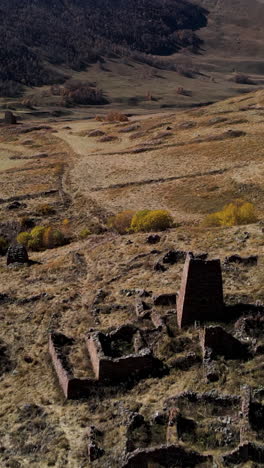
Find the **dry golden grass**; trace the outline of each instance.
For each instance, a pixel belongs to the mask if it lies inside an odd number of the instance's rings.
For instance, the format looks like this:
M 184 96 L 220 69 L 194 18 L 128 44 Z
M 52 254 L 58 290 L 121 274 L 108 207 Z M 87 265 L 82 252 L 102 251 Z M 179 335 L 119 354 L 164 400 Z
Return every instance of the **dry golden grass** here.
M 263 172 L 263 117 L 259 108 L 240 112 L 239 99 L 228 102 L 220 103 L 205 109 L 167 115 L 136 119 L 144 135 L 135 142 L 125 133 L 119 132 L 121 125 L 115 126 L 93 121 L 71 122 L 72 134 L 59 123 L 52 124 L 58 131 L 56 135 L 33 136 L 43 152 L 50 152 L 50 157 L 40 162 L 38 168 L 24 172 L 7 172 L 1 174 L 0 198 L 29 193 L 36 194 L 44 188 L 64 191 L 55 195 L 26 200 L 27 208 L 23 209 L 23 214 L 31 214 L 40 204 L 47 203 L 56 206 L 56 222 L 63 226 L 63 219 L 69 219 L 70 228 L 78 232 L 92 220 L 104 222 L 110 214 L 126 209 L 159 208 L 170 209 L 181 226 L 161 234 L 161 242 L 154 247 L 159 251 L 153 253 L 153 246 L 146 243 L 147 233 L 121 236 L 109 232 L 74 242 L 57 249 L 31 254 L 31 258 L 41 263 L 23 268 L 6 268 L 4 259 L 0 258 L 1 293 L 7 293 L 11 299 L 10 303 L 0 305 L 1 332 L 0 338 L 8 345 L 14 369 L 0 378 L 0 404 L 1 435 L 5 451 L 0 453 L 1 466 L 31 466 L 35 468 L 52 466 L 56 468 L 90 466 L 86 453 L 87 440 L 85 435 L 88 426 L 94 425 L 104 431 L 105 457 L 93 464 L 97 468 L 105 466 L 118 467 L 124 447 L 125 428 L 121 409 L 133 411 L 138 410 L 148 418 L 162 409 L 164 400 L 183 390 L 192 389 L 199 391 L 212 390 L 216 385 L 204 383 L 201 366 L 195 366 L 185 372 L 175 369 L 161 379 L 154 378 L 143 380 L 128 391 L 118 388 L 113 390 L 107 389 L 84 402 L 65 402 L 52 369 L 47 348 L 48 330 L 57 329 L 81 341 L 89 328 L 105 329 L 135 320 L 134 296 L 127 296 L 122 290 L 144 288 L 155 293 L 172 292 L 179 290 L 183 265 L 179 263 L 168 268 L 164 274 L 153 270 L 154 263 L 170 248 L 198 252 L 208 251 L 211 258 L 219 257 L 223 260 L 228 255 L 236 253 L 242 256 L 259 254 L 259 265 L 249 268 L 241 266 L 223 272 L 225 294 L 237 296 L 237 303 L 243 295 L 251 302 L 264 302 L 263 259 L 263 223 L 227 228 L 206 228 L 200 225 L 205 214 L 219 209 L 232 198 L 242 197 L 254 203 L 258 210 L 259 220 L 264 217 Z M 219 382 L 218 391 L 239 393 L 241 382 L 260 385 L 263 377 L 258 358 L 247 363 L 226 367 L 226 379 Z M 234 105 L 234 119 L 246 118 L 249 123 L 237 124 L 235 128 L 245 131 L 247 135 L 234 139 L 196 143 L 190 143 L 195 137 L 218 135 L 233 126 L 218 128 L 207 123 L 218 112 L 228 112 Z M 109 144 L 80 137 L 74 133 L 95 128 L 118 135 L 119 140 L 114 144 L 115 154 L 109 154 Z M 162 142 L 156 149 L 138 155 L 130 151 L 163 131 L 167 126 L 171 127 L 172 136 L 167 145 Z M 109 313 L 91 314 L 91 306 L 96 292 L 100 287 L 109 292 L 104 304 L 124 306 Z M 76 346 L 71 355 L 80 376 L 85 376 L 84 348 Z M 45 413 L 45 430 L 37 417 L 32 415 L 27 419 L 24 414 L 28 404 L 37 404 Z M 0 205 L 2 222 L 20 218 L 21 211 L 11 214 L 5 209 L 7 204 Z M 94 188 L 137 181 L 142 184 L 98 191 Z M 180 128 L 181 122 L 195 121 L 196 126 L 188 129 Z M 182 179 L 145 183 L 150 180 L 178 176 Z M 20 299 L 27 299 L 41 293 L 47 293 L 35 301 L 24 303 Z M 193 339 L 198 332 L 191 329 L 183 333 Z M 248 97 L 254 106 L 261 95 L 253 95 Z M 15 151 L 22 155 L 22 149 L 12 142 Z M 209 173 L 224 168 L 224 173 Z M 250 234 L 245 241 L 245 231 Z
M 240 98 L 225 101 L 200 110 L 186 111 L 182 113 L 152 116 L 147 119 L 137 117 L 136 121 L 140 126 L 140 134 L 136 141 L 131 139 L 131 133 L 120 133 L 118 124 L 116 130 L 119 140 L 112 144 L 82 139 L 75 133 L 97 129 L 96 125 L 107 134 L 115 135 L 114 129 L 101 122 L 73 122 L 74 135 L 59 128 L 58 136 L 70 145 L 77 157 L 71 172 L 71 183 L 73 189 L 88 199 L 91 197 L 108 212 L 116 212 L 128 209 L 170 209 L 177 220 L 183 221 L 187 213 L 188 220 L 202 219 L 205 213 L 219 209 L 232 198 L 243 198 L 256 204 L 263 217 L 264 201 L 262 184 L 263 176 L 263 152 L 264 140 L 263 133 L 264 123 L 262 113 L 257 106 L 262 93 L 249 94 L 247 104 L 253 107 L 246 111 L 240 111 Z M 170 138 L 168 142 L 154 139 L 169 127 Z M 226 114 L 228 119 L 219 126 L 211 123 L 215 116 L 222 116 Z M 228 137 L 228 130 L 245 131 L 245 136 L 235 137 Z M 192 122 L 196 127 L 185 128 L 181 122 Z M 243 123 L 232 125 L 232 121 L 242 121 Z

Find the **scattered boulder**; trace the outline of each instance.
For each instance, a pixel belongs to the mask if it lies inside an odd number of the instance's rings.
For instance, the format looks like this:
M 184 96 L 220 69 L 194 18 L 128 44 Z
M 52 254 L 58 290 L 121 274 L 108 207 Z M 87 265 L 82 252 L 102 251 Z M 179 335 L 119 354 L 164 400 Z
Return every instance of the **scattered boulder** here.
M 19 202 L 20 201 L 15 201 L 13 202 L 6 207 L 7 210 L 16 210 L 22 208 L 26 208 L 27 205 Z
M 257 265 L 258 261 L 258 257 L 257 255 L 253 255 L 248 257 L 242 257 L 236 254 L 225 258 L 224 263 L 226 265 L 228 265 L 232 263 L 241 264 L 247 266 L 253 266 Z
M 177 297 L 176 293 L 167 293 L 169 294 L 165 294 L 157 295 L 153 297 L 153 301 L 155 306 L 160 306 L 175 305 L 176 307 L 176 297 Z
M 88 443 L 88 454 L 90 461 L 91 462 L 92 462 L 98 459 L 104 455 L 104 450 L 99 447 L 94 441 L 92 441 Z
M 110 142 L 118 140 L 118 137 L 111 135 L 105 135 L 101 137 L 99 141 L 102 142 Z
M 154 244 L 159 243 L 161 239 L 159 235 L 157 234 L 151 234 L 153 235 L 149 235 L 146 240 L 146 242 L 150 244 Z
M 9 348 L 8 347 L 5 343 L 0 340 L 0 376 L 1 376 L 7 372 L 9 372 L 13 369 L 14 365 L 10 356 Z
M 218 367 L 215 362 L 214 362 L 210 360 L 204 360 L 204 366 L 205 376 L 208 382 L 213 383 L 213 382 L 217 382 L 220 378 L 220 373 Z
M 10 111 L 6 111 L 4 117 L 4 123 L 7 125 L 13 125 L 17 124 L 17 120 L 15 115 Z
M 93 130 L 88 133 L 88 137 L 103 137 L 105 134 L 105 132 L 95 129 L 97 130 Z
M 162 259 L 163 263 L 172 265 L 177 263 L 180 261 L 185 261 L 187 253 L 185 251 L 175 250 L 170 250 L 164 255 Z
M 189 255 L 192 259 L 197 260 L 206 261 L 208 257 L 208 253 L 204 253 L 194 254 L 193 252 L 189 252 Z
M 153 269 L 156 271 L 160 272 L 164 272 L 166 271 L 166 267 L 159 262 L 156 262 L 154 265 Z
M 93 304 L 96 305 L 102 303 L 107 296 L 109 294 L 102 289 L 99 289 L 96 293 L 96 295 L 94 299 Z
M 7 255 L 7 265 L 15 263 L 21 264 L 25 264 L 29 262 L 29 260 L 27 250 L 24 245 L 18 244 L 16 245 L 12 245 L 8 248 Z
M 11 299 L 6 293 L 0 293 L 0 305 L 8 303 L 12 300 Z
M 246 134 L 246 132 L 238 130 L 229 129 L 226 133 L 227 136 L 233 138 L 237 138 L 243 136 L 247 135 Z
M 135 308 L 136 314 L 138 318 L 146 318 L 150 313 L 150 309 L 151 309 L 150 305 L 146 303 L 146 302 L 139 299 L 137 299 L 135 303 Z
M 138 292 L 138 296 L 141 297 L 150 297 L 152 294 L 152 292 L 150 292 L 144 289 L 140 289 L 136 292 Z

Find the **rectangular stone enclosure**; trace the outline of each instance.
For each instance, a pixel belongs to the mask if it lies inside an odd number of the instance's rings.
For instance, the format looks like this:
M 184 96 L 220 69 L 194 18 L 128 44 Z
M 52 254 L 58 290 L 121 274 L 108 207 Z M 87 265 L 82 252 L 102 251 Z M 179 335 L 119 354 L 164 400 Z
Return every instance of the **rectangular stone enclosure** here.
M 222 319 L 224 309 L 223 288 L 221 266 L 220 260 L 203 260 L 194 258 L 188 254 L 184 266 L 181 286 L 177 302 L 177 319 L 179 328 L 193 324 L 196 322 L 212 321 Z
M 121 381 L 136 375 L 145 376 L 151 373 L 157 366 L 157 360 L 153 355 L 150 349 L 146 347 L 142 342 L 139 350 L 136 341 L 141 341 L 141 336 L 139 331 L 132 326 L 123 326 L 116 330 L 107 334 L 100 332 L 96 332 L 88 333 L 86 337 L 86 341 L 92 364 L 96 378 L 101 381 Z

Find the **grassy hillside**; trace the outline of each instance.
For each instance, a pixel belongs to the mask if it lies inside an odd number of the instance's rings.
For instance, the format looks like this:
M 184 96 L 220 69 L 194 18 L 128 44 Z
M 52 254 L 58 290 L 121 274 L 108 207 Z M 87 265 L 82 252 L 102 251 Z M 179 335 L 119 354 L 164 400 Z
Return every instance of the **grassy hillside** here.
M 180 409 L 187 426 L 177 444 L 186 452 L 192 450 L 215 457 L 202 465 L 207 468 L 227 466 L 221 456 L 238 446 L 241 423 L 240 398 L 243 384 L 251 386 L 254 399 L 253 411 L 263 412 L 263 332 L 240 338 L 234 317 L 222 326 L 250 346 L 253 354 L 244 360 L 217 358 L 215 363 L 220 373 L 219 381 L 206 381 L 198 334 L 204 329 L 198 323 L 183 330 L 177 328 L 174 306 L 156 307 L 167 322 L 166 331 L 155 330 L 149 319 L 139 320 L 134 309 L 139 290 L 146 289 L 150 294 L 175 293 L 180 287 L 183 264 L 182 260 L 172 264 L 165 263 L 162 258 L 170 250 L 209 252 L 209 258 L 220 258 L 222 262 L 226 305 L 251 304 L 260 311 L 258 317 L 261 324 L 264 300 L 263 265 L 264 176 L 263 153 L 264 98 L 262 90 L 198 109 L 132 117 L 125 123 L 101 122 L 95 119 L 63 122 L 28 120 L 16 126 L 0 127 L 0 162 L 4 162 L 0 176 L 1 235 L 12 241 L 20 230 L 30 230 L 34 226 L 52 226 L 62 230 L 69 243 L 58 248 L 29 252 L 32 265 L 7 267 L 5 258 L 0 256 L 0 398 L 1 404 L 0 467 L 118 467 L 125 465 L 129 433 L 134 448 L 166 444 L 169 404 L 178 405 L 171 398 L 185 391 L 209 393 L 209 402 L 182 399 Z M 70 358 L 78 377 L 93 376 L 83 336 L 90 329 L 105 331 L 130 322 L 141 329 L 152 329 L 150 346 L 164 365 L 164 374 L 115 386 L 104 386 L 82 401 L 66 401 L 60 388 L 48 352 L 48 332 L 56 330 L 76 339 Z M 146 241 L 147 233 L 119 235 L 107 228 L 107 219 L 121 209 L 167 208 L 173 215 L 176 226 L 160 234 L 160 242 L 153 246 Z M 225 227 L 206 227 L 203 223 L 204 217 L 236 198 L 254 203 L 259 221 L 248 225 Z M 100 446 L 104 451 L 102 457 L 92 462 L 88 457 L 89 429 L 96 426 Z M 258 417 L 247 430 L 248 440 L 261 446 L 263 439 L 263 418 Z M 225 258 L 233 254 L 258 256 L 257 264 L 225 264 Z M 215 400 L 216 392 L 231 398 L 231 405 L 224 406 Z M 84 229 L 90 229 L 86 237 L 81 235 Z M 156 268 L 157 261 L 163 266 L 163 271 Z M 136 416 L 140 424 L 131 424 Z M 242 467 L 253 463 L 247 459 Z M 151 295 L 144 300 L 151 304 Z

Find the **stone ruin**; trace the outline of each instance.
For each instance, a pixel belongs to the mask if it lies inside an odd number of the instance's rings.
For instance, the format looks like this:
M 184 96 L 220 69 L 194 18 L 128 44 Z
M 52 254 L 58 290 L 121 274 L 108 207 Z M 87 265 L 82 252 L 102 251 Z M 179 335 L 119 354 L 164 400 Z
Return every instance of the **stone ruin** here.
M 4 117 L 4 123 L 7 125 L 13 125 L 17 124 L 17 120 L 14 114 L 10 111 L 6 111 Z
M 217 356 L 224 356 L 225 359 L 244 359 L 248 357 L 248 349 L 246 345 L 242 343 L 237 339 L 227 332 L 220 326 L 210 326 L 203 329 L 200 334 L 200 340 L 203 353 L 203 356 L 210 354 L 211 359 L 216 359 Z
M 200 342 L 203 358 L 203 368 L 205 376 L 208 382 L 217 382 L 223 374 L 217 361 L 218 356 L 222 356 L 226 359 L 238 359 L 245 360 L 250 356 L 248 344 L 242 343 L 232 335 L 219 326 L 209 326 L 200 331 Z
M 172 433 L 174 438 L 179 442 L 190 444 L 200 451 L 219 449 L 225 450 L 226 446 L 236 447 L 240 441 L 240 427 L 241 422 L 239 413 L 241 409 L 241 397 L 234 395 L 222 395 L 213 391 L 205 393 L 200 393 L 187 391 L 165 400 L 164 408 L 171 417 L 171 426 L 168 435 Z
M 49 337 L 49 352 L 61 387 L 66 398 L 71 399 L 87 398 L 93 391 L 104 385 L 115 384 L 121 382 L 144 377 L 151 375 L 156 375 L 161 368 L 161 362 L 156 358 L 148 347 L 142 334 L 138 328 L 131 325 L 127 325 L 118 328 L 110 333 L 94 332 L 90 332 L 86 335 L 85 340 L 93 372 L 93 377 L 76 378 L 73 367 L 69 359 L 71 348 L 74 344 L 75 340 L 57 332 L 52 332 Z
M 76 378 L 74 374 L 74 370 L 70 362 L 69 357 L 70 348 L 74 345 L 74 340 L 65 336 L 61 333 L 53 332 L 49 335 L 49 351 L 56 374 L 66 399 L 80 399 L 89 396 L 92 392 L 97 390 L 98 386 L 98 382 L 94 379 L 88 378 L 84 379 Z
M 212 457 L 202 455 L 198 452 L 181 446 L 177 437 L 170 437 L 168 434 L 176 433 L 175 427 L 176 419 L 174 411 L 164 411 L 156 414 L 151 420 L 147 420 L 144 416 L 138 413 L 133 413 L 129 415 L 129 419 L 127 423 L 125 454 L 125 461 L 122 468 L 128 468 L 147 467 L 153 463 L 161 464 L 163 466 L 184 466 L 192 467 L 203 462 L 203 466 L 211 467 Z
M 183 273 L 181 286 L 177 303 L 177 317 L 179 329 L 195 323 L 213 320 L 215 321 L 221 319 L 223 315 L 224 306 L 222 277 L 220 260 L 204 260 L 188 254 L 185 263 Z
M 29 263 L 28 253 L 27 252 L 26 247 L 20 244 L 16 244 L 18 245 L 12 245 L 8 248 L 7 255 L 7 265 L 18 263 L 19 264 L 25 264 Z
M 141 331 L 135 327 L 130 325 L 125 325 L 109 333 L 105 334 L 101 332 L 96 332 L 88 333 L 86 337 L 86 341 L 92 364 L 96 378 L 101 381 L 120 381 L 128 379 L 132 376 L 148 376 L 154 369 L 158 369 L 160 363 L 153 355 L 146 343 Z
M 152 447 L 145 449 L 138 449 L 129 456 L 128 455 L 127 461 L 123 464 L 122 468 L 147 468 L 150 466 L 159 466 L 160 463 L 164 467 L 180 466 L 182 467 L 191 468 L 201 464 L 205 467 L 210 468 L 212 461 L 212 456 L 208 455 L 202 455 L 192 450 L 187 450 L 183 447 L 179 445 L 163 445 L 165 446 Z
M 94 426 L 90 426 L 88 429 L 87 433 L 88 443 L 88 455 L 90 462 L 94 462 L 96 460 L 100 458 L 104 455 L 104 451 L 100 446 L 103 437 L 103 433 Z
M 222 457 L 224 465 L 228 466 L 233 467 L 242 463 L 246 463 L 250 461 L 259 464 L 253 466 L 257 466 L 264 463 L 264 446 L 248 442 L 244 442 L 246 443 L 241 444 L 235 449 L 231 452 Z
M 176 414 L 173 423 L 178 438 L 204 450 L 212 449 L 225 450 L 226 446 L 234 447 L 233 451 L 222 456 L 222 460 L 225 465 L 232 464 L 237 464 L 251 460 L 257 462 L 264 459 L 264 447 L 251 444 L 249 452 L 241 447 L 248 447 L 248 442 L 252 436 L 252 431 L 256 430 L 256 420 L 258 425 L 258 429 L 264 430 L 264 406 L 257 401 L 254 401 L 251 388 L 246 385 L 241 387 L 240 395 L 221 395 L 214 391 L 199 394 L 195 392 L 185 392 L 169 399 L 165 403 L 165 407 L 169 414 Z
M 156 295 L 142 290 L 135 299 L 135 324 L 127 324 L 108 332 L 90 330 L 85 337 L 85 345 L 93 375 L 86 378 L 77 378 L 69 358 L 70 350 L 75 341 L 57 332 L 50 333 L 49 344 L 50 354 L 62 389 L 66 398 L 71 399 L 86 398 L 97 393 L 99 389 L 149 376 L 162 369 L 162 363 L 153 355 L 151 339 L 159 340 L 162 335 L 176 336 L 179 328 L 205 321 L 223 321 L 225 311 L 220 260 L 208 260 L 206 256 L 196 257 L 189 254 L 186 259 L 183 273 L 182 284 L 178 299 L 176 292 Z M 264 448 L 256 443 L 247 442 L 254 437 L 254 431 L 264 431 L 264 407 L 261 402 L 253 400 L 251 389 L 243 386 L 240 395 L 220 395 L 213 391 L 205 393 L 185 392 L 165 401 L 162 413 L 150 421 L 146 420 L 141 414 L 135 412 L 127 425 L 126 440 L 123 459 L 120 466 L 127 468 L 148 467 L 151 463 L 169 467 L 176 465 L 189 467 L 200 465 L 211 468 L 214 462 L 214 457 L 207 452 L 216 449 L 219 453 L 217 460 L 225 466 L 251 461 L 259 464 L 264 458 Z M 241 317 L 236 323 L 232 334 L 219 325 L 208 326 L 196 331 L 198 351 L 194 349 L 184 354 L 186 347 L 176 356 L 172 366 L 183 371 L 187 370 L 192 366 L 203 362 L 207 380 L 213 382 L 221 378 L 221 370 L 218 366 L 218 357 L 222 356 L 226 359 L 246 359 L 255 352 L 250 340 L 254 340 L 260 325 L 263 326 L 263 316 L 255 314 Z M 103 435 L 92 427 L 88 435 L 88 454 L 90 463 L 104 455 Z M 108 295 L 99 291 L 92 306 L 108 307 L 111 313 L 111 306 L 98 306 Z M 226 453 L 227 446 L 231 451 Z
M 251 388 L 247 386 L 241 388 L 241 395 L 232 395 L 220 394 L 214 391 L 199 393 L 187 391 L 165 400 L 162 411 L 156 413 L 149 421 L 140 413 L 130 413 L 127 424 L 126 439 L 124 468 L 148 467 L 152 463 L 156 463 L 166 467 L 177 466 L 191 467 L 202 464 L 202 466 L 210 468 L 214 465 L 214 458 L 211 454 L 203 455 L 199 452 L 214 450 L 218 452 L 217 461 L 226 466 L 231 466 L 252 460 L 257 463 L 263 462 L 264 447 L 259 445 L 248 442 L 252 428 L 252 421 L 260 412 L 252 398 Z M 231 451 L 226 453 L 226 446 L 231 447 Z M 191 445 L 192 451 L 187 447 Z M 264 410 L 262 405 L 262 415 Z M 262 428 L 264 424 L 262 419 Z
M 181 287 L 178 298 L 176 293 L 169 293 L 156 295 L 144 290 L 140 290 L 135 301 L 135 324 L 127 324 L 109 332 L 91 330 L 85 337 L 86 350 L 89 356 L 92 378 L 77 379 L 67 363 L 67 354 L 70 343 L 68 338 L 63 335 L 54 333 L 50 335 L 50 352 L 62 388 L 67 398 L 77 398 L 82 392 L 86 395 L 98 384 L 114 384 L 134 378 L 140 378 L 145 377 L 162 368 L 161 362 L 153 354 L 152 349 L 163 334 L 173 337 L 177 336 L 179 328 L 201 322 L 223 320 L 226 310 L 224 306 L 221 267 L 219 260 L 208 260 L 206 254 L 196 256 L 188 254 L 185 262 Z M 206 327 L 200 331 L 200 348 L 202 352 L 202 359 L 199 350 L 199 341 L 191 350 L 186 348 L 168 364 L 181 370 L 186 370 L 202 361 L 205 378 L 211 382 L 219 380 L 222 375 L 218 359 L 220 355 L 227 359 L 245 359 L 263 352 L 263 343 L 259 345 L 256 339 L 245 335 L 245 330 L 254 330 L 264 323 L 261 316 L 256 315 L 240 318 L 235 326 L 236 337 L 218 325 Z M 23 257 L 24 247 L 11 247 L 8 254 L 8 262 L 18 260 L 17 252 L 21 252 L 19 260 L 26 261 L 27 257 Z M 108 294 L 103 291 L 99 291 L 93 304 L 104 301 Z M 110 314 L 112 306 L 99 305 L 99 314 L 102 306 L 109 309 Z

